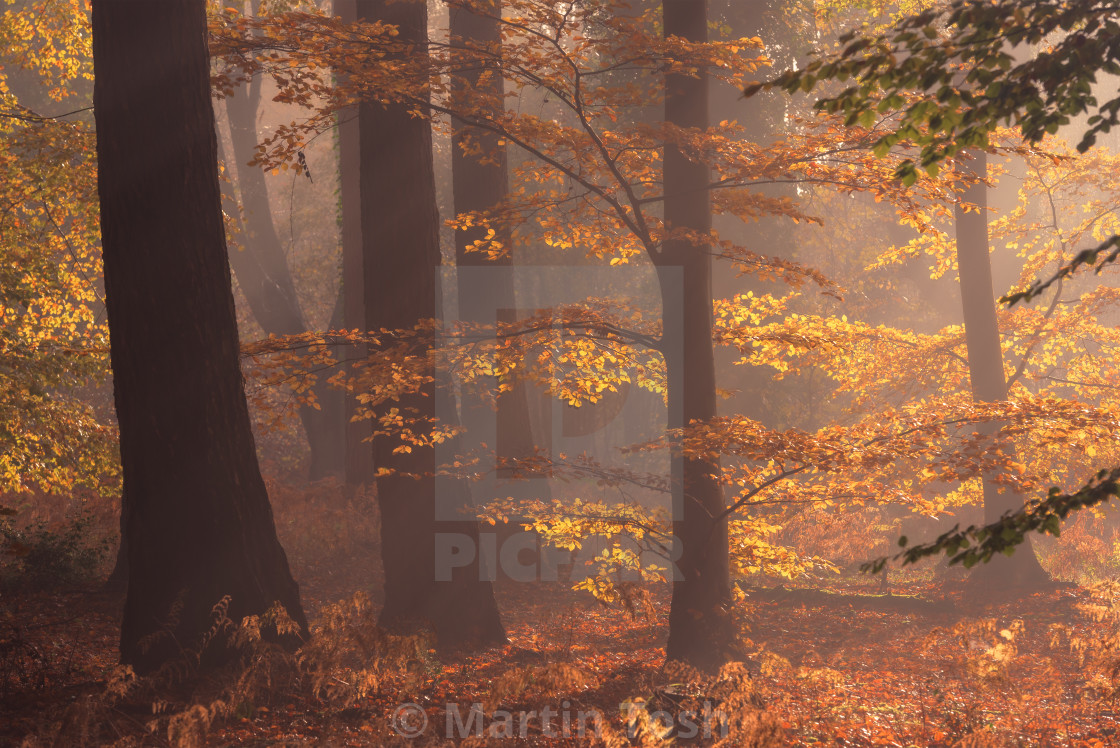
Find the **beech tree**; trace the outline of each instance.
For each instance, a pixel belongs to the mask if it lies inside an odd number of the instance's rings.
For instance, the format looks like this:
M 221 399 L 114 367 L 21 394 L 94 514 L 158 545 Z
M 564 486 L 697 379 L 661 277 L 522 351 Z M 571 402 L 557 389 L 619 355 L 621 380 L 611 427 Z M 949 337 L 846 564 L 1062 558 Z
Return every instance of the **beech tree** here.
M 804 92 L 834 81 L 852 82 L 836 94 L 825 94 L 814 104 L 818 110 L 845 115 L 847 123 L 872 122 L 887 111 L 897 113 L 896 125 L 878 137 L 875 150 L 883 155 L 898 144 L 912 144 L 921 149 L 916 157 L 902 160 L 895 175 L 906 184 L 915 184 L 921 171 L 933 176 L 958 153 L 970 148 L 988 148 L 993 134 L 1001 125 L 1014 125 L 1028 142 L 1038 142 L 1084 114 L 1087 125 L 1076 148 L 1083 153 L 1092 147 L 1099 135 L 1120 124 L 1120 96 L 1098 101 L 1097 76 L 1120 73 L 1120 15 L 1113 4 L 1099 0 L 992 1 L 952 0 L 903 17 L 881 32 L 858 28 L 839 37 L 842 48 L 838 54 L 821 53 L 804 65 L 746 89 L 747 96 L 772 88 Z M 943 552 L 968 565 L 991 559 L 995 553 L 1008 553 L 1034 530 L 1058 534 L 1062 520 L 1072 511 L 1120 497 L 1120 468 L 1103 469 L 1081 489 L 1067 494 L 1054 486 L 1047 496 L 985 525 L 951 531 L 930 543 L 908 549 L 902 556 L 907 562 Z M 1002 299 L 1009 303 L 1031 300 L 1081 267 L 1101 268 L 1120 259 L 1120 235 L 1113 235 L 1094 247 L 1083 249 L 1045 281 L 1036 281 Z M 1047 47 L 1023 60 L 1016 60 L 1015 47 L 1047 43 Z
M 706 41 L 703 22 L 685 4 L 668 10 L 677 33 L 666 34 L 657 12 L 617 13 L 609 2 L 572 6 L 568 11 L 530 0 L 519 0 L 503 6 L 500 63 L 508 94 L 541 95 L 549 116 L 495 105 L 495 96 L 485 91 L 467 100 L 450 96 L 440 70 L 453 81 L 458 70 L 496 67 L 500 51 L 492 45 L 431 42 L 427 50 L 382 23 L 349 25 L 305 14 L 257 21 L 229 17 L 215 26 L 222 43 L 248 71 L 272 72 L 290 97 L 315 110 L 305 121 L 281 128 L 263 145 L 272 164 L 285 162 L 309 133 L 332 123 L 334 110 L 364 96 L 381 98 L 417 115 L 446 114 L 463 127 L 461 144 L 482 153 L 477 133 L 491 133 L 528 156 L 512 170 L 518 186 L 499 207 L 459 213 L 456 228 L 482 228 L 469 251 L 498 258 L 510 249 L 501 240 L 507 230 L 513 244 L 540 242 L 560 250 L 581 247 L 591 261 L 649 263 L 661 277 L 665 309 L 663 326 L 627 338 L 626 326 L 578 318 L 570 324 L 604 331 L 662 354 L 669 373 L 663 384 L 654 384 L 657 366 L 627 372 L 626 377 L 668 394 L 669 411 L 681 426 L 716 414 L 711 332 L 710 260 L 718 256 L 742 273 L 757 273 L 794 282 L 828 282 L 807 267 L 761 254 L 710 232 L 710 209 L 749 222 L 764 214 L 811 221 L 790 199 L 759 194 L 758 185 L 793 181 L 828 183 L 846 191 L 868 190 L 879 199 L 910 201 L 909 192 L 883 178 L 892 171 L 867 153 L 868 132 L 819 122 L 768 148 L 742 141 L 737 125 L 705 129 L 704 74 L 739 87 L 760 63 L 754 40 Z M 720 633 L 728 588 L 722 529 L 732 510 L 723 508 L 718 459 L 710 450 L 697 455 L 679 449 L 678 486 L 683 492 L 684 567 L 680 584 L 674 655 L 708 666 L 727 654 L 716 650 L 731 640 Z M 585 371 L 548 389 L 573 404 L 597 401 L 604 387 Z M 651 124 L 632 120 L 630 110 L 666 100 L 670 120 Z M 337 87 L 318 72 L 325 68 L 345 73 L 349 84 Z M 463 1 L 454 8 L 486 14 L 486 5 Z M 422 56 L 425 64 L 394 65 L 403 56 Z M 416 319 L 397 316 L 404 329 L 416 328 Z M 680 89 L 664 95 L 667 79 Z M 437 95 L 430 99 L 416 95 L 431 88 Z
M 122 465 L 129 504 L 125 526 L 130 572 L 121 636 L 121 659 L 143 673 L 190 651 L 203 658 L 219 658 L 224 650 L 223 622 L 283 606 L 294 625 L 272 631 L 290 641 L 307 633 L 297 587 L 277 538 L 265 485 L 259 472 L 239 363 L 239 345 L 221 212 L 215 128 L 210 93 L 205 8 L 202 0 L 177 0 L 156 4 L 99 0 L 93 4 L 94 93 L 105 288 Z
M 548 482 L 537 479 L 530 489 L 522 488 L 519 477 L 540 477 L 540 473 L 523 475 L 517 469 L 518 461 L 531 459 L 545 447 L 552 434 L 534 433 L 530 415 L 530 397 L 540 391 L 523 382 L 515 382 L 506 390 L 494 378 L 486 382 L 487 391 L 497 390 L 493 411 L 486 397 L 475 388 L 462 388 L 459 397 L 464 433 L 460 443 L 469 450 L 478 448 L 489 438 L 494 447 L 496 489 L 502 493 L 522 495 L 529 489 L 541 499 L 551 496 Z M 479 242 L 487 242 L 487 229 L 482 226 L 461 226 L 455 230 L 455 261 L 457 268 L 490 268 L 495 271 L 479 278 L 465 271 L 457 274 L 459 321 L 486 327 L 491 322 L 509 323 L 515 315 L 514 251 L 510 227 L 500 227 L 491 242 L 506 249 L 499 252 L 475 251 Z M 453 116 L 451 161 L 454 213 L 498 211 L 509 198 L 508 151 L 497 132 L 475 129 Z M 488 101 L 495 114 L 504 107 L 505 86 L 501 66 L 502 33 L 501 3 L 495 0 L 472 7 L 449 8 L 449 44 L 492 50 L 492 57 L 475 65 L 465 65 L 451 78 L 451 94 L 458 103 Z M 501 496 L 473 496 L 474 502 L 489 502 Z
M 975 181 L 963 194 L 955 209 L 957 258 L 966 340 L 972 398 L 979 402 L 999 402 L 1009 398 L 992 282 L 987 211 L 987 153 L 973 150 L 970 170 Z M 1010 585 L 1021 586 L 1036 585 L 1047 579 L 1028 540 L 1014 555 L 995 558 L 991 563 L 974 570 L 973 575 L 994 589 Z M 1025 497 L 1015 491 L 1000 487 L 988 475 L 983 478 L 983 506 L 985 523 L 997 522 L 1004 514 L 1022 509 Z M 1014 460 L 1014 444 L 1005 446 Z M 983 428 L 990 433 L 995 429 L 994 423 Z
M 103 315 L 92 116 L 86 110 L 93 67 L 88 57 L 89 20 L 75 5 L 61 4 L 43 9 L 31 35 L 27 12 L 14 10 L 0 18 L 0 34 L 6 41 L 0 57 L 0 176 L 6 208 L 0 216 L 0 390 L 0 491 L 12 498 L 29 492 L 66 493 L 83 486 L 110 495 L 120 490 L 114 426 L 78 394 L 80 388 L 105 381 L 108 369 L 107 334 Z
M 452 581 L 437 581 L 436 556 L 437 533 L 465 534 L 477 543 L 478 527 L 476 520 L 437 521 L 436 504 L 466 505 L 466 488 L 460 480 L 451 482 L 455 497 L 437 496 L 435 443 L 431 438 L 415 444 L 404 443 L 391 424 L 403 417 L 418 420 L 430 429 L 436 415 L 436 374 L 430 362 L 422 364 L 416 386 L 375 408 L 374 460 L 382 527 L 382 553 L 385 569 L 385 602 L 379 620 L 394 630 L 430 624 L 442 648 L 471 647 L 505 640 L 490 582 L 480 579 L 476 566 L 458 570 Z M 371 98 L 358 103 L 364 287 L 367 329 L 374 331 L 411 330 L 437 314 L 438 294 L 435 275 L 441 262 L 430 123 L 405 104 Z M 357 12 L 361 21 L 393 24 L 401 42 L 420 51 L 408 63 L 423 66 L 427 36 L 427 11 L 424 3 L 359 0 Z M 418 355 L 424 360 L 434 343 L 432 329 L 418 336 Z M 375 379 L 394 378 L 392 370 L 373 373 Z
M 666 239 L 651 257 L 661 276 L 663 299 L 679 299 L 679 312 L 666 303 L 661 350 L 665 357 L 670 429 L 680 428 L 693 422 L 706 422 L 717 416 L 714 348 L 712 341 L 712 304 L 711 257 L 704 244 L 712 229 L 709 166 L 684 150 L 679 142 L 669 141 L 664 145 L 663 192 Z M 667 656 L 711 668 L 728 658 L 722 650 L 733 639 L 722 622 L 724 607 L 730 600 L 727 528 L 723 492 L 716 475 L 720 465 L 683 454 L 674 466 L 674 479 L 681 487 L 680 507 L 675 508 L 673 534 L 681 549 L 673 586 Z M 696 73 L 682 71 L 665 76 L 665 121 L 684 131 L 703 132 L 708 128 L 708 78 L 701 67 Z M 707 43 L 707 0 L 663 0 L 664 36 L 698 44 Z
M 340 111 L 338 121 L 339 183 L 339 201 L 342 253 L 341 293 L 342 297 L 343 326 L 351 331 L 365 328 L 365 315 L 360 188 L 359 111 L 356 106 Z M 357 418 L 360 405 L 352 392 L 346 392 L 344 399 L 345 441 L 345 482 L 352 486 L 370 483 L 373 479 L 372 452 L 370 442 L 372 431 L 368 419 Z M 345 22 L 352 23 L 357 19 L 356 0 L 336 0 L 334 7 L 336 15 Z M 351 348 L 350 358 L 357 361 L 363 359 L 368 351 L 360 341 Z

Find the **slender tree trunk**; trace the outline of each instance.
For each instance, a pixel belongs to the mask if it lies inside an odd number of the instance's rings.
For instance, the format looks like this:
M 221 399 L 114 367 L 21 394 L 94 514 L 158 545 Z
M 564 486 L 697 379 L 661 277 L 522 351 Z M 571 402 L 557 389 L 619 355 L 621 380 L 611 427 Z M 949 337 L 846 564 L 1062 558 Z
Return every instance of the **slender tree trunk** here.
M 1006 400 L 1008 395 L 992 279 L 987 222 L 987 186 L 981 181 L 967 188 L 961 199 L 977 208 L 966 213 L 958 203 L 955 210 L 958 265 L 972 396 L 976 402 L 996 402 Z M 1028 537 L 1011 557 L 996 555 L 989 563 L 974 568 L 973 578 L 997 589 L 1008 586 L 1037 585 L 1047 579 Z M 1007 512 L 1021 509 L 1025 501 L 1020 493 L 1002 488 L 985 475 L 983 479 L 984 509 L 985 523 L 994 522 Z M 971 151 L 973 173 L 984 179 L 987 174 L 987 154 L 982 151 Z M 982 433 L 994 433 L 999 426 L 991 425 L 981 428 Z M 1014 460 L 1014 445 L 1008 445 L 1011 455 Z
M 258 468 L 239 362 L 239 345 L 221 212 L 215 129 L 210 94 L 205 8 L 202 0 L 167 0 L 158 4 L 97 0 L 92 5 L 98 164 L 105 285 L 124 483 L 130 506 L 125 522 L 130 574 L 121 635 L 122 660 L 145 673 L 197 646 L 212 628 L 214 605 L 227 598 L 230 619 L 265 612 L 278 601 L 306 634 L 306 622 L 284 552 L 278 542 L 266 490 Z M 224 655 L 224 638 L 219 634 L 204 649 L 204 662 Z
M 725 508 L 722 490 L 713 473 L 719 467 L 686 457 L 675 461 L 674 476 L 683 487 L 683 499 L 674 519 L 674 535 L 681 548 L 671 602 L 667 657 L 707 669 L 717 667 L 727 658 L 732 642 L 726 610 L 730 597 L 727 522 L 717 518 Z M 666 240 L 657 261 L 664 305 L 664 352 L 667 368 L 670 429 L 713 418 L 717 415 L 712 327 L 711 262 L 707 247 L 698 247 L 688 240 Z M 690 160 L 674 146 L 666 145 L 664 158 L 665 220 L 669 229 L 686 228 L 706 235 L 711 227 L 708 167 Z M 681 127 L 704 128 L 708 127 L 708 89 L 706 75 L 696 77 L 669 75 L 666 80 L 666 120 Z M 663 0 L 665 34 L 696 41 L 707 41 L 707 0 Z M 680 305 L 668 303 L 676 298 Z
M 506 150 L 497 134 L 467 127 L 458 119 L 453 119 L 452 150 L 453 196 L 456 213 L 487 210 L 499 204 L 507 197 L 508 185 Z M 453 44 L 461 44 L 477 49 L 489 47 L 497 49 L 501 46 L 500 0 L 478 0 L 478 15 L 462 7 L 451 7 L 449 13 L 450 33 Z M 480 62 L 451 77 L 452 94 L 455 104 L 461 106 L 484 97 L 489 98 L 493 111 L 503 107 L 503 79 L 497 63 L 487 66 Z M 481 227 L 456 230 L 456 265 L 507 268 L 513 266 L 508 235 L 496 237 L 507 247 L 506 255 L 492 260 L 482 253 L 468 251 L 470 245 L 484 236 L 485 232 Z M 476 143 L 488 160 L 464 153 L 463 147 L 469 136 Z M 511 302 L 513 289 L 511 281 L 502 291 L 508 291 Z M 496 279 L 509 275 L 495 273 Z
M 237 278 L 243 287 L 255 286 L 245 292 L 256 302 L 252 307 L 257 321 L 266 332 L 278 334 L 297 334 L 306 331 L 307 327 L 281 241 L 274 226 L 267 187 L 262 167 L 250 165 L 255 156 L 258 141 L 257 120 L 261 95 L 261 77 L 257 77 L 242 85 L 225 102 L 233 152 L 232 169 L 236 174 L 243 212 L 245 237 L 243 253 L 252 255 L 255 272 L 245 278 Z
M 366 325 L 363 284 L 362 236 L 361 229 L 359 113 L 356 109 L 347 109 L 340 113 L 338 126 L 342 262 L 343 328 L 364 330 Z M 345 399 L 344 416 L 346 420 L 345 475 L 347 484 L 353 486 L 369 483 L 373 480 L 373 465 L 370 444 L 372 425 L 368 419 L 354 420 L 360 406 L 356 397 L 348 393 Z M 356 0 L 335 0 L 336 15 L 344 21 L 352 22 L 357 19 Z M 344 353 L 349 359 L 362 360 L 369 354 L 366 345 L 356 345 Z
M 235 168 L 244 217 L 244 235 L 243 248 L 231 254 L 231 264 L 256 320 L 266 334 L 279 336 L 300 334 L 308 330 L 281 240 L 276 231 L 263 170 L 251 164 L 258 141 L 257 118 L 261 96 L 261 78 L 257 77 L 239 87 L 226 103 Z M 334 395 L 322 376 L 313 389 L 321 407 L 300 406 L 299 414 L 310 449 L 309 477 L 313 480 L 344 473 L 345 454 L 342 400 Z
M 437 316 L 436 270 L 441 265 L 430 122 L 410 115 L 408 106 L 367 102 L 360 105 L 361 210 L 367 327 L 372 330 L 412 329 L 420 320 Z M 417 623 L 431 623 L 441 648 L 456 648 L 482 645 L 504 638 L 490 583 L 458 576 L 447 582 L 436 581 L 435 553 L 436 533 L 460 531 L 461 521 L 446 527 L 436 522 L 436 490 L 434 448 L 415 446 L 403 454 L 395 451 L 400 442 L 395 436 L 382 434 L 374 437 L 374 464 L 393 473 L 376 477 L 382 525 L 382 552 L 386 580 L 381 622 L 392 629 L 412 630 Z M 427 9 L 423 1 L 358 0 L 358 16 L 363 20 L 388 22 L 399 27 L 399 38 L 417 45 L 416 55 L 408 64 L 422 64 L 427 34 Z M 423 419 L 436 416 L 434 381 L 420 392 L 381 406 L 380 413 L 391 407 Z M 465 488 L 455 481 L 449 490 L 461 491 Z M 467 523 L 473 529 L 477 540 L 477 523 Z M 462 503 L 462 497 L 453 497 L 450 503 Z
M 508 192 L 506 149 L 496 134 L 466 127 L 461 121 L 453 118 L 452 151 L 453 198 L 455 213 L 489 210 L 501 204 Z M 458 276 L 459 315 L 461 320 L 483 324 L 515 321 L 516 310 L 511 240 L 507 232 L 499 230 L 496 240 L 503 244 L 507 253 L 494 259 L 468 248 L 487 233 L 477 226 L 455 232 L 456 263 L 458 267 L 495 268 L 478 283 L 462 272 Z M 466 432 L 464 441 L 472 447 L 490 443 L 499 461 L 531 457 L 538 447 L 533 435 L 529 407 L 529 387 L 519 382 L 509 391 L 498 394 L 496 416 L 489 404 L 466 388 L 461 395 L 462 417 Z M 472 12 L 462 7 L 452 7 L 449 12 L 451 41 L 476 49 L 501 48 L 501 3 L 497 0 L 480 0 Z M 497 62 L 487 65 L 468 66 L 451 80 L 453 98 L 465 105 L 486 97 L 496 114 L 503 106 L 503 78 Z M 552 498 L 546 482 L 505 481 L 516 471 L 507 467 L 496 470 L 498 495 L 482 497 L 486 500 L 508 497 L 525 498 L 530 490 L 538 500 Z M 485 161 L 463 151 L 469 136 L 487 157 Z M 486 426 L 493 422 L 493 437 Z
M 309 476 L 312 480 L 328 477 L 345 480 L 347 448 L 347 433 L 349 425 L 347 410 L 349 394 L 338 387 L 330 385 L 327 381 L 334 372 L 328 371 L 320 374 L 316 384 L 316 395 L 320 408 L 321 417 L 314 421 L 319 430 L 316 437 L 320 446 L 318 453 L 312 452 L 312 463 L 309 469 Z M 338 330 L 343 327 L 345 307 L 344 290 L 340 283 L 333 310 L 327 324 L 328 330 Z M 334 345 L 331 352 L 339 366 L 345 366 L 346 358 L 353 355 L 348 346 Z

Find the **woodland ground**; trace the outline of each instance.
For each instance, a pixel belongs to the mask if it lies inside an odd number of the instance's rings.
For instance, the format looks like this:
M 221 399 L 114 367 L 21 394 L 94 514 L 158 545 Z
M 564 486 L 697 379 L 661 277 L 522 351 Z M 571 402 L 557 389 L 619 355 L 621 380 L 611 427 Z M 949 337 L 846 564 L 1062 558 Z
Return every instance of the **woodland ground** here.
M 430 727 L 419 743 L 436 745 L 443 736 L 446 705 L 480 702 L 515 713 L 568 702 L 574 710 L 598 709 L 617 732 L 625 729 L 619 704 L 640 697 L 662 706 L 684 692 L 702 698 L 708 684 L 662 669 L 669 588 L 651 589 L 652 615 L 607 607 L 560 584 L 503 583 L 496 587 L 510 643 L 472 657 L 439 659 L 422 651 L 422 667 L 395 674 L 388 664 L 371 673 L 334 664 L 319 667 L 260 657 L 252 667 L 229 671 L 187 687 L 175 677 L 113 696 L 120 597 L 92 583 L 45 590 L 28 585 L 8 585 L 0 596 L 0 745 L 153 745 L 350 746 L 408 744 L 391 729 L 389 719 L 399 704 L 413 701 L 426 709 Z M 1115 703 L 1117 610 L 1109 589 L 1064 586 L 1012 601 L 966 595 L 959 581 L 938 582 L 929 572 L 900 577 L 883 596 L 877 578 L 849 575 L 779 584 L 776 580 L 752 580 L 746 604 L 751 701 L 763 706 L 762 721 L 782 737 L 732 735 L 730 745 L 1109 746 L 1120 741 L 1120 716 Z M 347 519 L 359 506 L 336 507 L 336 513 L 299 502 L 277 514 L 313 628 L 333 610 L 337 619 L 320 638 L 349 636 L 338 619 L 333 603 L 367 591 L 375 613 L 380 580 L 377 546 L 357 537 L 373 528 Z M 490 745 L 584 745 L 589 741 L 549 739 L 532 722 L 526 739 L 496 739 Z M 311 511 L 315 524 L 297 521 Z

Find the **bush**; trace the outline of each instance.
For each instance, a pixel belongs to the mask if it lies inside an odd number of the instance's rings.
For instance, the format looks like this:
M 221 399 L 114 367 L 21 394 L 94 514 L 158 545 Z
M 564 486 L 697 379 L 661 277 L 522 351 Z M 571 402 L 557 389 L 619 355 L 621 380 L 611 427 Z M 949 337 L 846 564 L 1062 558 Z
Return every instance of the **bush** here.
M 41 586 L 53 586 L 87 581 L 98 573 L 109 552 L 111 543 L 109 539 L 94 537 L 94 516 L 84 512 L 69 517 L 61 527 L 53 530 L 42 520 L 20 529 L 14 525 L 10 516 L 0 517 L 0 540 L 5 561 L 0 564 L 7 581 L 19 581 Z

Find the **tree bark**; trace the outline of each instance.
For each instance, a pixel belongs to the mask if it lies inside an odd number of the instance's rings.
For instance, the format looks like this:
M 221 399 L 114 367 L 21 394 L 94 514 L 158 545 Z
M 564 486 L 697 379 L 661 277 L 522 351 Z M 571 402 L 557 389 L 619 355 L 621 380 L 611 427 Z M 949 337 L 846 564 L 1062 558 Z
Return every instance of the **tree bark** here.
M 262 614 L 279 601 L 305 636 L 307 628 L 296 585 L 277 537 L 266 490 L 259 472 L 239 363 L 239 345 L 221 212 L 216 139 L 210 92 L 205 8 L 202 0 L 168 0 L 159 4 L 98 0 L 93 3 L 94 90 L 105 285 L 124 483 L 129 505 L 125 528 L 130 574 L 121 634 L 122 661 L 145 673 L 201 644 L 214 624 L 213 607 L 228 596 L 228 618 Z M 203 665 L 221 658 L 228 652 L 220 632 L 201 652 Z
M 410 114 L 408 106 L 364 101 L 359 108 L 362 227 L 367 328 L 371 330 L 408 330 L 421 320 L 437 316 L 436 270 L 440 264 L 439 225 L 433 167 L 430 122 Z M 464 522 L 436 523 L 436 490 L 434 448 L 413 446 L 407 454 L 393 451 L 401 442 L 396 436 L 381 434 L 374 437 L 374 464 L 393 473 L 376 477 L 382 527 L 382 554 L 385 572 L 385 600 L 380 623 L 394 630 L 415 630 L 416 624 L 431 624 L 440 647 L 446 649 L 480 646 L 504 639 L 490 583 L 457 574 L 451 581 L 437 582 L 435 562 L 436 533 L 463 531 Z M 399 27 L 399 39 L 416 44 L 411 64 L 423 64 L 427 34 L 427 9 L 423 1 L 358 0 L 358 16 L 363 20 L 388 22 Z M 436 416 L 434 380 L 420 392 L 380 406 L 380 413 L 392 406 L 422 419 Z M 456 482 L 448 490 L 463 491 L 465 487 Z M 477 540 L 477 523 L 465 523 L 468 530 L 472 525 Z M 452 498 L 450 503 L 462 503 L 462 496 Z
M 104 585 L 106 591 L 114 593 L 122 593 L 127 590 L 128 576 L 127 512 L 128 508 L 128 502 L 122 487 L 119 523 L 120 541 L 113 567 Z
M 508 185 L 506 150 L 497 133 L 476 129 L 468 130 L 460 119 L 453 118 L 452 148 L 453 194 L 456 213 L 485 210 L 500 204 L 507 197 Z M 449 13 L 450 34 L 453 44 L 461 43 L 475 49 L 489 47 L 497 49 L 501 44 L 501 0 L 478 0 L 479 15 L 461 7 L 451 7 Z M 468 65 L 451 79 L 453 106 L 468 105 L 474 96 L 491 98 L 495 111 L 502 105 L 503 79 L 497 63 L 486 65 L 480 62 L 475 65 Z M 492 260 L 482 253 L 467 252 L 467 248 L 486 233 L 480 227 L 456 230 L 456 261 L 458 265 L 508 267 L 512 265 L 507 236 L 497 237 L 507 246 L 507 253 L 502 257 Z M 462 148 L 469 134 L 488 157 L 487 161 L 465 154 Z
M 355 107 L 340 112 L 338 126 L 339 148 L 339 180 L 341 217 L 343 328 L 364 330 L 366 325 L 364 301 L 360 185 L 360 154 L 359 113 Z M 346 445 L 345 450 L 345 478 L 348 485 L 355 486 L 370 483 L 374 479 L 371 446 L 372 426 L 368 419 L 354 420 L 360 406 L 354 394 L 347 393 L 344 408 Z M 344 21 L 352 22 L 357 19 L 356 0 L 335 0 L 335 14 Z M 368 354 L 367 345 L 351 346 L 345 355 L 356 361 L 364 359 Z
M 996 402 L 1006 400 L 1008 395 L 992 279 L 987 222 L 987 185 L 980 181 L 968 187 L 961 199 L 976 208 L 965 213 L 960 202 L 955 208 L 958 267 L 972 396 L 975 402 Z M 972 578 L 995 590 L 1010 586 L 1034 586 L 1049 579 L 1038 560 L 1028 536 L 1013 556 L 996 555 L 986 564 L 974 568 Z M 986 523 L 994 522 L 1007 512 L 1021 509 L 1025 500 L 1020 493 L 999 487 L 988 474 L 983 477 L 984 515 Z M 987 153 L 971 150 L 973 174 L 984 180 L 987 175 Z M 993 434 L 999 429 L 996 423 L 980 428 L 981 433 Z M 1011 458 L 1015 460 L 1014 445 L 1007 445 Z
M 723 492 L 715 476 L 718 467 L 688 457 L 674 460 L 674 484 L 683 486 L 683 497 L 674 515 L 674 535 L 681 548 L 671 601 L 667 659 L 684 661 L 704 669 L 714 669 L 727 660 L 733 641 L 726 608 L 730 598 L 727 522 L 719 517 L 725 508 Z M 675 428 L 717 416 L 712 325 L 711 262 L 709 250 L 684 239 L 666 240 L 656 260 L 665 306 L 663 339 L 668 381 L 669 427 Z M 691 161 L 673 145 L 666 145 L 664 157 L 665 221 L 669 229 L 686 228 L 705 235 L 711 228 L 709 172 L 704 164 Z M 708 83 L 703 73 L 696 77 L 669 74 L 666 79 L 665 120 L 679 126 L 702 129 L 708 127 Z M 664 34 L 699 42 L 707 40 L 707 0 L 663 0 Z M 670 299 L 680 299 L 675 311 Z

